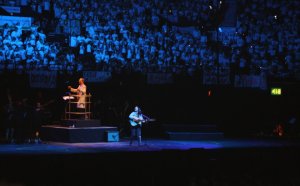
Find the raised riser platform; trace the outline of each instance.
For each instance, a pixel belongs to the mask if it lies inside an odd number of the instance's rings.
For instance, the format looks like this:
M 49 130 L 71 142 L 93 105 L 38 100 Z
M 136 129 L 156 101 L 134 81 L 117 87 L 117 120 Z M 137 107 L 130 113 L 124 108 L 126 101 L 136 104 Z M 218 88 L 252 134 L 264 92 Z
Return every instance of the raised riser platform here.
M 108 127 L 104 126 L 96 127 L 81 127 L 75 128 L 71 127 L 59 126 L 47 125 L 49 126 L 42 126 L 40 135 L 42 140 L 45 141 L 59 142 L 72 143 L 76 143 L 97 142 L 106 142 L 107 140 L 107 135 L 109 131 L 118 131 L 117 127 Z
M 84 119 L 70 119 L 68 120 L 62 120 L 57 123 L 53 125 L 42 126 L 40 135 L 42 140 L 45 141 L 59 142 L 72 143 L 77 143 L 98 142 L 104 142 L 108 141 L 108 133 L 111 131 L 118 131 L 118 127 L 105 126 L 101 126 L 101 124 L 100 120 Z
M 164 125 L 165 130 L 168 138 L 171 140 L 184 140 L 188 141 L 207 140 L 213 140 L 222 139 L 224 138 L 224 134 L 218 130 L 218 129 L 217 125 L 213 124 L 205 123 L 202 123 L 198 124 L 168 124 Z

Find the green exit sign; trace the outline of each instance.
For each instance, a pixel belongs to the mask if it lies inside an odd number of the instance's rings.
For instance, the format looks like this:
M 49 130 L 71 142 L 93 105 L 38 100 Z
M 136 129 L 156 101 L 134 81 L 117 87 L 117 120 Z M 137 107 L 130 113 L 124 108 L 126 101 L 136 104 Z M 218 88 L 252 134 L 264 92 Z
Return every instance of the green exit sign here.
M 271 95 L 281 95 L 282 93 L 282 89 L 280 88 L 271 88 Z

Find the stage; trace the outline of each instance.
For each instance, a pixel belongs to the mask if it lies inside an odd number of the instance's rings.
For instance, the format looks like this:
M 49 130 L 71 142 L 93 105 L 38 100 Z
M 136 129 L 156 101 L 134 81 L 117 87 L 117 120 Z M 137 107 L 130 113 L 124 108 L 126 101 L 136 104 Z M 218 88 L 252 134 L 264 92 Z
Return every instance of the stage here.
M 125 185 L 187 185 L 192 180 L 196 180 L 197 183 L 204 179 L 213 179 L 209 176 L 214 175 L 216 180 L 224 176 L 231 181 L 237 178 L 244 180 L 245 176 L 251 175 L 264 177 L 269 175 L 286 177 L 290 180 L 294 179 L 298 180 L 299 170 L 300 145 L 299 140 L 283 139 L 233 139 L 190 141 L 180 141 L 161 139 L 144 139 L 143 143 L 140 147 L 136 142 L 130 147 L 128 138 L 124 138 L 117 142 L 79 143 L 45 142 L 38 144 L 4 144 L 0 145 L 0 163 L 3 171 L 0 178 L 7 181 L 27 185 Z M 136 178 L 132 184 L 132 176 Z
M 97 120 L 66 120 L 54 125 L 46 125 L 41 128 L 41 143 L 0 144 L 0 165 L 5 169 L 0 176 L 0 185 L 6 185 L 6 182 L 2 184 L 2 180 L 23 185 L 157 185 L 189 185 L 193 182 L 203 186 L 202 180 L 212 182 L 227 177 L 222 182 L 232 185 L 236 178 L 240 179 L 238 185 L 250 176 L 259 181 L 265 181 L 263 186 L 273 182 L 273 177 L 283 177 L 283 180 L 289 180 L 300 181 L 299 175 L 300 139 L 298 138 L 271 136 L 257 136 L 238 138 L 229 137 L 221 132 L 213 125 L 199 125 L 195 126 L 181 125 L 163 126 L 167 133 L 161 137 L 151 137 L 151 132 L 158 132 L 159 127 L 152 131 L 145 126 L 143 132 L 142 145 L 138 145 L 137 140 L 130 146 L 128 136 L 119 136 L 119 131 L 117 127 L 101 123 Z M 285 181 L 282 181 L 280 185 L 286 185 Z M 246 183 L 252 185 L 252 181 Z M 269 173 L 273 176 L 268 177 Z M 266 175 L 268 179 L 264 180 Z

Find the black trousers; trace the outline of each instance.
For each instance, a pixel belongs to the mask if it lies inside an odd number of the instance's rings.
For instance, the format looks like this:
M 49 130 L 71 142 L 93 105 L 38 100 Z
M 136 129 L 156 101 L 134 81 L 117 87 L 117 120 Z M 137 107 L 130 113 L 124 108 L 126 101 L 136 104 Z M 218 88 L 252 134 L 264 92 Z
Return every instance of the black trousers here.
M 135 126 L 131 126 L 131 133 L 130 142 L 131 144 L 133 140 L 136 139 L 137 139 L 140 144 L 141 140 L 141 126 L 139 125 Z

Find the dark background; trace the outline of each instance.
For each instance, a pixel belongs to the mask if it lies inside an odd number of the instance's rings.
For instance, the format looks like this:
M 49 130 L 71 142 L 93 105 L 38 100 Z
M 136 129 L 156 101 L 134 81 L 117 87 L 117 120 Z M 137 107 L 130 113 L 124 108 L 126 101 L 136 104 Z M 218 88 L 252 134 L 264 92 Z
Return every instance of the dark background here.
M 85 82 L 88 88 L 88 92 L 92 94 L 92 103 L 91 108 L 93 113 L 92 118 L 101 120 L 102 125 L 117 126 L 126 137 L 129 127 L 128 116 L 136 104 L 141 107 L 144 114 L 157 120 L 152 124 L 148 126 L 150 136 L 157 137 L 163 135 L 165 129 L 163 125 L 199 125 L 208 124 L 217 125 L 219 129 L 229 136 L 244 136 L 260 134 L 271 134 L 274 128 L 278 124 L 287 125 L 290 118 L 293 117 L 299 118 L 299 83 L 269 82 L 267 91 L 255 88 L 235 88 L 231 85 L 225 86 L 204 86 L 201 82 L 201 77 L 193 77 L 179 76 L 174 78 L 174 83 L 165 85 L 148 85 L 146 82 L 146 75 L 139 73 L 133 73 L 129 74 L 112 74 L 112 78 L 109 81 L 101 83 L 93 83 Z M 83 74 L 59 74 L 57 78 L 57 88 L 53 89 L 44 89 L 30 88 L 28 74 L 19 74 L 18 73 L 3 73 L 0 75 L 3 80 L 3 90 L 9 87 L 15 99 L 20 99 L 27 98 L 33 101 L 38 91 L 42 92 L 45 100 L 55 99 L 54 103 L 49 105 L 48 109 L 54 114 L 47 124 L 51 124 L 62 119 L 65 103 L 62 98 L 66 93 L 68 84 L 74 87 L 78 87 L 78 79 Z M 270 87 L 282 87 L 282 96 L 272 96 L 270 92 Z M 6 91 L 1 91 L 2 105 L 6 102 Z M 208 91 L 211 91 L 211 96 L 208 95 Z

